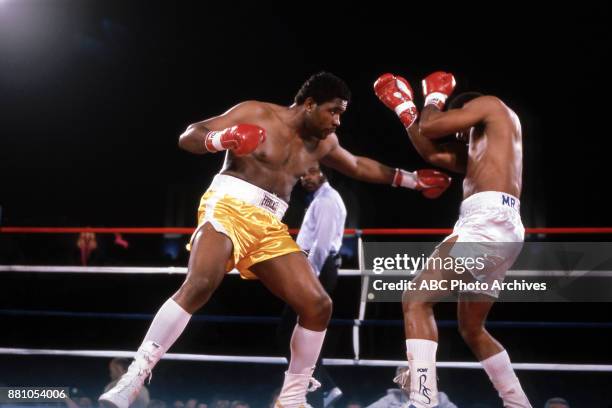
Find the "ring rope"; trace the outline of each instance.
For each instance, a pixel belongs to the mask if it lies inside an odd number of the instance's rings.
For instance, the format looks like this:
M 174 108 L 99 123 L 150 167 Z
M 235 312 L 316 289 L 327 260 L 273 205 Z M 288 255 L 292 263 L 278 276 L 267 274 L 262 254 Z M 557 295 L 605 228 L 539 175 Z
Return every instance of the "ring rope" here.
M 109 358 L 120 357 L 129 358 L 134 356 L 137 352 L 131 351 L 107 350 L 71 350 L 49 349 L 7 348 L 0 348 L 0 354 L 15 355 L 36 355 L 59 356 L 92 357 L 100 357 Z M 167 353 L 161 358 L 167 360 L 214 362 L 251 363 L 268 364 L 287 364 L 286 357 L 248 356 L 208 355 L 199 354 Z M 562 371 L 603 372 L 612 372 L 612 365 L 543 363 L 512 363 L 513 368 L 517 370 Z M 388 367 L 407 366 L 407 361 L 385 360 L 365 360 L 323 358 L 321 364 L 329 366 L 363 366 Z M 482 369 L 480 362 L 437 362 L 436 365 L 441 368 Z

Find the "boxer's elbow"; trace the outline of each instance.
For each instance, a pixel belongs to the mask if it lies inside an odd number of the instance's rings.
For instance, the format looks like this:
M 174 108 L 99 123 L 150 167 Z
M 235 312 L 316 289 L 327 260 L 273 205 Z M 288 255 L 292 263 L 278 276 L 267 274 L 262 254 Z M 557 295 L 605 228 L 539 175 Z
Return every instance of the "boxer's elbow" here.
M 451 153 L 445 152 L 433 152 L 423 159 L 435 166 L 443 169 L 458 173 L 465 173 L 466 166 L 462 162 L 456 155 Z
M 432 153 L 430 154 L 424 158 L 427 162 L 435 166 L 445 168 L 449 164 L 449 160 L 448 159 L 444 154 L 436 153 Z
M 182 133 L 178 138 L 178 147 L 181 149 L 185 150 L 186 148 L 186 144 L 185 133 Z
M 188 144 L 187 139 L 184 134 L 181 134 L 178 139 L 178 147 L 183 150 L 188 150 Z
M 442 163 L 446 163 L 448 158 L 447 157 L 448 153 L 438 148 L 434 145 L 426 144 L 417 150 L 422 159 L 431 164 L 438 166 Z
M 178 147 L 184 150 L 191 151 L 191 147 L 193 146 L 193 139 L 197 137 L 197 128 L 195 124 L 190 124 L 187 128 L 178 138 Z

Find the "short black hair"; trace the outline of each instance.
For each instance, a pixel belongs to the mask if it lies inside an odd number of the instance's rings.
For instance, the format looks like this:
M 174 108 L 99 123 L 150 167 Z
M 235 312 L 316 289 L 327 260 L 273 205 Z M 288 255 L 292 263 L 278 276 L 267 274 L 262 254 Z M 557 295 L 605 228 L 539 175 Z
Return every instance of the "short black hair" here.
M 345 82 L 334 74 L 328 72 L 322 71 L 311 76 L 301 87 L 295 97 L 294 100 L 296 104 L 300 105 L 304 103 L 308 97 L 312 97 L 317 104 L 321 104 L 332 100 L 336 98 L 339 98 L 343 100 L 350 101 L 351 94 L 350 90 Z
M 481 96 L 485 96 L 482 93 L 470 91 L 471 92 L 464 92 L 457 95 L 453 97 L 447 106 L 447 110 L 455 109 L 459 109 L 463 107 L 467 103 L 472 100 Z

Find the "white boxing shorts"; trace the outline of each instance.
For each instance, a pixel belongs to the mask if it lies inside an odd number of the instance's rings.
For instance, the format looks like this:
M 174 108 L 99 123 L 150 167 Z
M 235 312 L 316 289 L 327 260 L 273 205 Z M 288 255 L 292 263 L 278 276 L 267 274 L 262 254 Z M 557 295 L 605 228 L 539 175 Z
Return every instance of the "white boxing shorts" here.
M 497 286 L 503 282 L 506 273 L 520 253 L 523 244 L 525 231 L 520 216 L 520 202 L 518 198 L 505 193 L 493 191 L 487 191 L 474 194 L 463 201 L 460 208 L 459 218 L 455 225 L 452 234 L 446 240 L 454 236 L 459 237 L 448 254 L 457 260 L 459 258 L 470 258 L 477 261 L 469 262 L 470 268 L 463 268 L 468 272 L 479 282 L 486 282 L 487 290 L 470 291 L 470 293 L 481 293 L 495 298 L 499 297 L 499 291 L 493 283 L 497 281 Z

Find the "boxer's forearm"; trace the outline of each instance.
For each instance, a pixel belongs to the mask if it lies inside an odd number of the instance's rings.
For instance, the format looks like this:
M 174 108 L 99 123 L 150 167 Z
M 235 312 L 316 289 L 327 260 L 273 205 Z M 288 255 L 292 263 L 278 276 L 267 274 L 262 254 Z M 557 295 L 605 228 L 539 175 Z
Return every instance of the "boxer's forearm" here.
M 416 150 L 423 159 L 429 163 L 441 168 L 459 173 L 465 172 L 465 166 L 467 155 L 467 146 L 457 143 L 448 144 L 450 143 L 441 144 L 424 137 L 420 132 L 419 125 L 415 123 L 414 125 L 407 129 L 408 134 L 411 141 Z
M 395 169 L 387 166 L 375 160 L 361 156 L 355 156 L 356 160 L 354 172 L 348 175 L 361 181 L 382 184 L 391 184 L 395 173 Z
M 438 152 L 438 147 L 430 140 L 426 138 L 420 133 L 419 129 L 419 125 L 420 124 L 416 123 L 408 128 L 406 130 L 411 141 L 415 149 L 420 156 L 426 161 L 431 163 L 431 159 L 434 154 Z
M 418 126 L 419 134 L 425 138 L 433 140 L 447 136 L 449 133 L 446 128 L 444 121 L 439 120 L 444 116 L 444 113 L 439 110 L 433 105 L 428 105 L 423 108 Z
M 366 157 L 354 155 L 337 144 L 328 154 L 320 159 L 321 163 L 334 169 L 347 176 L 358 180 L 372 183 L 391 184 L 395 174 L 395 169 L 387 166 L 375 160 Z

